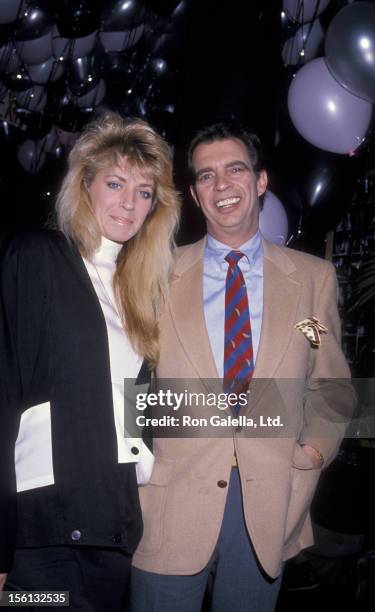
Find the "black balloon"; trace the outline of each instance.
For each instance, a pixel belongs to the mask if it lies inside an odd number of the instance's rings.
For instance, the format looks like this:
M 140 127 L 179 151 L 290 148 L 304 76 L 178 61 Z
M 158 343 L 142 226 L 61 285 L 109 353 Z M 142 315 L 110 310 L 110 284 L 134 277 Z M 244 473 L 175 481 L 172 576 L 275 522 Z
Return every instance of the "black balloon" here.
M 141 0 L 112 0 L 107 3 L 102 15 L 102 29 L 105 31 L 119 31 L 132 29 L 140 24 L 144 20 L 145 14 L 145 8 Z
M 5 74 L 3 77 L 4 82 L 10 90 L 17 92 L 18 91 L 23 91 L 29 88 L 32 84 L 31 80 L 29 76 L 28 72 L 24 66 L 12 72 Z
M 78 2 L 70 0 L 63 0 L 60 4 L 56 17 L 56 22 L 60 35 L 65 38 L 77 38 L 85 36 L 100 28 L 100 12 L 98 4 L 92 0 L 79 0 Z
M 170 17 L 178 5 L 179 5 L 181 0 L 149 0 L 149 5 L 150 9 L 159 15 L 166 17 Z
M 325 152 L 307 143 L 301 141 L 296 143 L 287 143 L 277 146 L 274 158 L 274 173 L 281 178 L 281 184 L 288 192 L 296 192 L 293 197 L 296 202 L 299 198 L 307 221 L 316 225 L 323 233 L 333 227 L 340 217 L 344 208 L 348 205 L 354 192 L 361 162 L 359 158 Z M 283 197 L 283 201 L 287 202 L 287 198 Z
M 21 17 L 17 27 L 16 34 L 17 40 L 32 40 L 40 37 L 46 34 L 51 28 L 53 24 L 52 16 L 35 4 L 31 4 L 21 13 Z
M 84 56 L 86 57 L 79 58 L 71 62 L 68 74 L 68 88 L 73 95 L 82 95 L 86 93 L 98 83 L 100 76 L 98 73 L 98 60 L 93 56 Z

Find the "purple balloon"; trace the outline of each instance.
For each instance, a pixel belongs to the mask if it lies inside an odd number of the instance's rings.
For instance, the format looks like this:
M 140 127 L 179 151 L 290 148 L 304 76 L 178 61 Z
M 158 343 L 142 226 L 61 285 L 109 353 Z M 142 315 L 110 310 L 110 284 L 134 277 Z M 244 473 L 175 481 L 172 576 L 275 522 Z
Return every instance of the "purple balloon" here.
M 93 89 L 81 96 L 71 96 L 71 100 L 73 104 L 83 109 L 93 108 L 97 106 L 103 99 L 106 93 L 106 86 L 105 82 L 102 78 Z
M 102 31 L 99 35 L 101 43 L 106 52 L 120 52 L 133 47 L 138 43 L 144 31 L 144 24 L 141 24 L 133 29 L 120 32 L 106 32 Z
M 62 38 L 59 32 L 57 26 L 54 26 L 52 34 L 52 44 L 53 54 L 56 59 L 65 60 L 69 59 L 71 60 L 75 60 L 79 58 L 90 54 L 93 50 L 95 45 L 97 33 L 96 31 L 84 36 L 72 39 L 70 38 Z
M 262 235 L 269 241 L 275 244 L 281 245 L 285 245 L 288 235 L 288 219 L 283 205 L 281 202 L 271 191 L 267 190 L 264 197 L 263 206 L 260 212 L 259 224 Z
M 20 14 L 21 8 L 22 0 L 0 0 L 0 24 L 5 24 L 14 22 Z
M 24 91 L 18 92 L 15 95 L 17 107 L 31 111 L 35 111 L 39 112 L 43 110 L 47 102 L 47 95 L 44 88 L 38 85 L 34 85 L 33 87 Z
M 19 55 L 26 64 L 40 64 L 48 59 L 52 56 L 52 37 L 51 30 L 44 35 L 38 38 L 30 40 L 20 41 L 15 44 Z
M 0 47 L 0 73 L 11 73 L 17 70 L 21 65 L 21 61 L 13 44 L 9 42 L 3 46 Z
M 319 20 L 315 20 L 314 22 L 300 26 L 292 37 L 288 38 L 284 44 L 282 51 L 282 58 L 285 65 L 290 65 L 303 64 L 314 58 L 318 51 L 320 45 L 323 40 L 324 33 Z
M 58 62 L 52 57 L 45 62 L 28 66 L 28 70 L 30 78 L 35 84 L 43 85 L 47 83 L 56 81 L 63 73 L 65 68 L 62 62 Z
M 40 171 L 44 164 L 46 159 L 46 155 L 37 141 L 27 140 L 18 147 L 17 158 L 21 166 L 28 172 L 35 174 Z
M 372 108 L 370 103 L 347 92 L 334 78 L 327 67 L 324 58 L 318 58 L 308 63 L 298 71 L 289 88 L 288 101 L 289 114 L 294 125 L 301 135 L 308 141 L 321 149 L 335 153 L 352 154 L 365 138 L 371 120 Z
M 299 23 L 305 23 L 311 21 L 321 14 L 327 7 L 330 0 L 283 0 L 283 9 L 292 20 Z

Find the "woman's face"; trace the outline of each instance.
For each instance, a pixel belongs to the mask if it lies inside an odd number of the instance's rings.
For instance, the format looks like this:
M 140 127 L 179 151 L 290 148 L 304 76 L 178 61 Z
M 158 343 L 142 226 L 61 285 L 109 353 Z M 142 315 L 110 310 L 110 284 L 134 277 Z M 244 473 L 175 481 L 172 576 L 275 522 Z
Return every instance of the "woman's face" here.
M 120 166 L 110 166 L 97 172 L 87 189 L 90 199 L 91 209 L 95 216 L 103 236 L 110 240 L 120 243 L 126 242 L 138 232 L 151 209 L 155 187 L 153 179 L 147 174 L 128 163 L 125 156 Z

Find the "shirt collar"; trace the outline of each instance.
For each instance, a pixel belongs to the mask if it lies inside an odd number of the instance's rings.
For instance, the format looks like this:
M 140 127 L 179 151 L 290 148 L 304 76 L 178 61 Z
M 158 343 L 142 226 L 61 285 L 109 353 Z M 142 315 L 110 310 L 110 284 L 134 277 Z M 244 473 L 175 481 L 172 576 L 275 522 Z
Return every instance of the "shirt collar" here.
M 214 257 L 217 262 L 222 262 L 227 254 L 232 250 L 241 251 L 245 256 L 249 264 L 252 266 L 262 257 L 262 242 L 260 230 L 257 230 L 256 234 L 244 243 L 237 249 L 232 249 L 227 245 L 217 240 L 209 234 L 207 235 L 206 252 L 209 257 Z

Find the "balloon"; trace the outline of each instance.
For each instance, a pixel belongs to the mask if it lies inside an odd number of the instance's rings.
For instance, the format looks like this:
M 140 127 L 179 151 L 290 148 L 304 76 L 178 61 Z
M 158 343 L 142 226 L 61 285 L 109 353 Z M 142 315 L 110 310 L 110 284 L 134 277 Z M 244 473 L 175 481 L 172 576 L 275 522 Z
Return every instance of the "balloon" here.
M 94 88 L 89 91 L 85 94 L 81 96 L 72 97 L 72 102 L 76 105 L 82 109 L 87 109 L 96 107 L 103 99 L 106 93 L 106 87 L 105 80 L 101 79 Z
M 96 85 L 99 79 L 97 72 L 97 64 L 96 59 L 92 56 L 84 56 L 86 57 L 81 57 L 71 62 L 68 75 L 68 85 L 69 89 L 73 95 L 82 95 L 86 93 Z
M 46 61 L 40 64 L 32 65 L 28 66 L 29 75 L 32 81 L 37 84 L 43 85 L 47 83 L 56 81 L 57 79 L 61 77 L 64 71 L 64 66 L 61 62 L 57 62 L 54 58 L 51 58 Z
M 69 0 L 64 0 L 61 7 L 57 10 L 56 23 L 61 36 L 68 38 L 74 38 L 85 37 L 90 34 L 99 29 L 100 25 L 100 15 L 98 3 L 88 0 L 81 0 L 77 1 Z
M 40 171 L 44 164 L 46 159 L 46 156 L 39 143 L 35 141 L 28 139 L 18 147 L 17 158 L 21 166 L 28 172 L 35 174 Z
M 52 39 L 51 30 L 39 38 L 31 40 L 20 41 L 16 43 L 17 52 L 22 60 L 27 64 L 39 64 L 48 60 L 52 55 Z
M 288 236 L 288 219 L 283 205 L 281 202 L 271 191 L 267 190 L 264 197 L 262 208 L 260 212 L 259 225 L 262 235 L 270 242 L 280 245 L 284 245 Z
M 325 50 L 327 58 L 327 64 L 333 75 L 341 85 L 354 94 L 375 103 L 375 4 L 371 2 L 357 2 L 343 8 L 334 18 L 331 23 L 326 36 Z
M 361 156 L 357 155 L 352 156 L 330 153 L 317 148 L 304 140 L 295 131 L 295 137 L 284 140 L 276 147 L 272 157 L 272 165 L 269 170 L 270 185 L 272 190 L 277 193 L 282 202 L 288 202 L 289 233 L 295 235 L 297 230 L 296 221 L 302 216 L 305 221 L 305 240 L 310 232 L 312 225 L 316 224 L 316 233 L 323 234 L 336 225 L 343 212 L 352 200 L 353 195 L 358 186 L 358 178 L 363 172 L 363 160 Z
M 164 17 L 168 17 L 172 15 L 177 6 L 180 2 L 180 0 L 149 0 L 149 8 L 156 13 Z
M 283 9 L 293 21 L 300 23 L 305 23 L 311 21 L 321 14 L 328 6 L 330 0 L 283 0 Z
M 112 0 L 107 3 L 102 15 L 102 29 L 107 32 L 128 30 L 138 26 L 143 20 L 145 13 L 145 9 L 140 0 Z
M 57 130 L 53 125 L 49 132 L 43 138 L 39 140 L 39 145 L 41 150 L 42 150 L 46 153 L 50 153 L 54 154 L 56 150 L 60 145 L 60 142 Z
M 324 58 L 318 58 L 308 63 L 300 69 L 290 85 L 288 97 L 288 108 L 291 119 L 295 127 L 304 138 L 321 149 L 337 153 L 347 153 L 352 154 L 363 141 L 365 137 L 371 120 L 372 108 L 370 103 L 349 93 L 337 83 L 327 68 Z
M 0 24 L 5 24 L 14 22 L 17 18 L 21 9 L 22 1 L 24 0 L 0 0 Z
M 31 111 L 35 111 L 40 112 L 45 106 L 47 102 L 47 95 L 44 88 L 38 85 L 36 85 L 31 88 L 21 92 L 16 92 L 15 97 L 16 103 L 19 108 L 23 108 Z
M 24 66 L 23 66 L 11 72 L 4 75 L 3 79 L 9 89 L 13 91 L 23 91 L 30 87 L 32 83 L 30 78 L 28 72 Z
M 39 140 L 45 137 L 51 129 L 53 122 L 53 120 L 50 113 L 47 113 L 44 108 L 40 111 L 34 111 L 24 108 L 16 108 L 16 114 L 22 124 L 27 130 L 27 134 L 31 140 Z
M 282 51 L 282 58 L 285 65 L 294 65 L 307 62 L 314 58 L 318 51 L 320 45 L 323 40 L 324 34 L 319 20 L 316 20 L 311 23 L 300 26 L 292 37 L 285 41 Z
M 135 28 L 131 30 L 126 30 L 122 32 L 100 32 L 99 36 L 102 45 L 106 52 L 120 52 L 125 50 L 131 48 L 137 44 L 141 37 L 144 31 L 144 24 L 141 24 Z
M 85 36 L 77 38 L 65 38 L 61 37 L 57 27 L 55 26 L 52 33 L 52 46 L 53 54 L 56 59 L 65 60 L 69 59 L 74 60 L 90 54 L 93 50 L 95 45 L 97 32 L 95 31 Z
M 21 61 L 19 57 L 15 48 L 11 42 L 8 43 L 0 47 L 0 73 L 7 72 L 12 72 L 18 69 L 21 65 Z
M 42 37 L 49 32 L 53 24 L 51 16 L 35 4 L 31 4 L 21 13 L 21 18 L 16 31 L 16 38 L 19 40 L 31 40 Z

